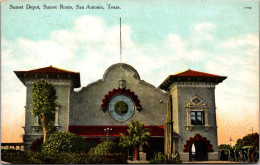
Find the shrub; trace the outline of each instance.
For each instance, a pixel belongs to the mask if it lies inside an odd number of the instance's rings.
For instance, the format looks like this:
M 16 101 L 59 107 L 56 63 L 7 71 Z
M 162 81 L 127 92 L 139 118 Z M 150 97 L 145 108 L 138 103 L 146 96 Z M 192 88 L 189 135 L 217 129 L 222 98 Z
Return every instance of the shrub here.
M 103 157 L 103 161 L 100 163 L 111 164 L 118 164 L 120 163 L 125 164 L 127 162 L 126 159 L 125 155 L 122 153 L 113 153 L 115 154 L 110 154 L 106 155 Z
M 182 162 L 180 156 L 180 154 L 176 151 L 175 151 L 173 156 L 171 160 L 171 163 L 181 163 Z
M 81 164 L 88 163 L 88 157 L 87 153 L 84 152 L 76 153 L 61 152 L 56 155 L 53 155 L 51 159 L 51 160 L 47 161 L 50 163 L 61 164 Z
M 55 132 L 55 133 L 50 135 L 50 136 L 43 145 L 42 147 L 42 151 L 45 156 L 48 157 L 48 156 L 56 154 L 60 152 L 81 152 L 86 150 L 87 149 L 87 145 L 84 139 L 79 136 L 76 135 L 76 134 L 69 132 Z
M 118 145 L 117 143 L 110 141 L 105 141 L 101 143 L 100 143 L 95 147 L 90 149 L 88 154 L 89 156 L 88 162 L 91 163 L 106 163 L 110 164 L 117 163 L 126 163 L 126 158 L 125 154 L 126 152 L 126 148 L 123 147 Z
M 30 150 L 35 151 L 41 151 L 43 142 L 43 137 L 39 139 L 38 137 L 32 144 L 31 143 Z
M 26 158 L 24 153 L 23 151 L 15 150 L 1 150 L 1 160 L 4 161 L 9 162 L 13 164 L 22 164 L 26 162 Z
M 26 164 L 43 164 L 45 163 L 44 160 L 43 154 L 41 152 L 31 151 L 25 151 L 25 154 L 24 152 L 26 159 Z
M 101 156 L 95 155 L 90 155 L 85 152 L 74 153 L 66 152 L 59 152 L 55 154 L 45 157 L 43 156 L 45 155 L 40 152 L 31 151 L 27 151 L 23 152 L 23 151 L 10 150 L 4 151 L 2 150 L 1 156 L 3 161 L 6 161 L 15 164 L 44 164 L 48 163 L 55 164 L 92 164 L 97 163 L 101 164 L 108 163 L 126 163 L 126 161 L 125 156 L 121 153 L 109 154 Z
M 105 141 L 103 142 L 98 144 L 95 148 L 91 149 L 89 153 L 93 155 L 105 155 L 110 154 L 117 153 L 119 152 L 119 148 L 120 148 L 118 144 L 114 142 L 110 141 Z
M 175 151 L 172 158 L 168 158 L 167 156 L 160 152 L 154 154 L 154 158 L 148 163 L 153 164 L 172 164 L 181 163 L 180 157 L 179 153 Z
M 42 164 L 44 163 L 43 159 L 43 155 L 39 152 L 27 151 L 12 150 L 2 150 L 1 155 L 2 160 L 8 162 L 9 162 L 13 164 Z
M 157 153 L 156 154 L 155 152 L 154 157 L 149 163 L 154 164 L 163 164 L 167 163 L 167 155 L 166 157 L 163 153 L 159 152 Z

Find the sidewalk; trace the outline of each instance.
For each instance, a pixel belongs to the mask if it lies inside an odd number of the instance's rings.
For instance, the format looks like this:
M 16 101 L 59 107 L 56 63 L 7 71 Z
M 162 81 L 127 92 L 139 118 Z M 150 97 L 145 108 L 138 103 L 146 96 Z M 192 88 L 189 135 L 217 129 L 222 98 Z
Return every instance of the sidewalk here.
M 147 161 L 134 161 L 128 160 L 127 163 L 130 164 L 147 164 L 149 162 Z
M 228 161 L 191 161 L 189 162 L 182 162 L 182 164 L 243 164 L 246 162 L 242 162 Z

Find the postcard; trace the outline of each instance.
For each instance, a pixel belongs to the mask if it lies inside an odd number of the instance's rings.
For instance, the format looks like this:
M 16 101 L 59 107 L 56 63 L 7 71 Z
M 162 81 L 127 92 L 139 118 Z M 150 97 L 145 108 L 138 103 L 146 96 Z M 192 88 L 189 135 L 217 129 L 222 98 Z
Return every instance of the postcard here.
M 1 120 L 1 155 L 3 163 L 33 164 L 44 163 L 64 164 L 111 163 L 191 163 L 205 161 L 209 163 L 250 163 L 258 162 L 259 144 L 259 1 L 247 0 L 164 0 L 127 0 L 123 1 L 115 0 L 55 0 L 51 1 L 33 0 L 22 1 L 10 0 L 1 0 L 1 7 Z

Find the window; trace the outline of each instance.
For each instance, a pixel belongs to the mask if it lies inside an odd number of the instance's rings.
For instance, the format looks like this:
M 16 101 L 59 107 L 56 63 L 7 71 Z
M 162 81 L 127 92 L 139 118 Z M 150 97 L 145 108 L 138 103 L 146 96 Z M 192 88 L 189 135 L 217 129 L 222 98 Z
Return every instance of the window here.
M 37 125 L 41 126 L 42 124 L 42 120 L 41 122 L 42 119 L 35 115 L 35 121 L 36 119 L 35 125 Z M 50 121 L 56 122 L 56 114 L 51 114 L 49 117 L 50 117 Z M 54 112 L 56 113 L 56 111 Z M 37 120 L 38 120 L 38 121 L 37 122 Z
M 208 120 L 208 116 L 209 108 L 207 104 L 202 100 L 202 98 L 196 95 L 193 95 L 190 99 L 188 103 L 187 103 L 185 107 L 187 120 L 187 123 L 185 127 L 186 127 L 188 131 L 191 131 L 194 127 L 195 126 L 202 126 L 207 130 L 209 130 L 211 126 L 210 125 Z
M 54 127 L 55 126 L 57 130 L 61 127 L 59 124 L 59 119 L 58 121 L 59 117 L 58 112 L 61 106 L 59 105 L 58 104 L 55 108 L 55 113 L 50 116 L 49 116 L 54 123 Z M 39 131 L 39 126 L 40 128 L 42 124 L 41 122 L 41 118 L 37 117 L 39 116 L 34 115 L 34 124 L 32 126 L 33 130 L 37 132 Z
M 191 111 L 190 113 L 191 125 L 204 125 L 205 124 L 204 111 Z

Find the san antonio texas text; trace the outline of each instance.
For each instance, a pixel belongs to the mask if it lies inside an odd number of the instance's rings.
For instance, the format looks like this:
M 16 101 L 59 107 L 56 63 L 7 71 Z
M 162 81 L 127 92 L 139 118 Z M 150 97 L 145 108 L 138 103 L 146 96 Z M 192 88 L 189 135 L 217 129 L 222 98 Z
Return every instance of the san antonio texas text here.
M 78 9 L 76 10 L 83 9 L 97 9 L 101 10 L 110 9 L 121 9 L 121 7 L 117 5 L 108 4 L 104 5 L 84 5 L 78 4 L 74 6 L 61 4 L 57 5 L 49 5 L 45 4 L 41 6 L 39 5 L 25 4 L 27 5 L 17 5 L 11 4 L 10 7 L 10 9 L 28 9 L 32 10 L 49 9 Z

